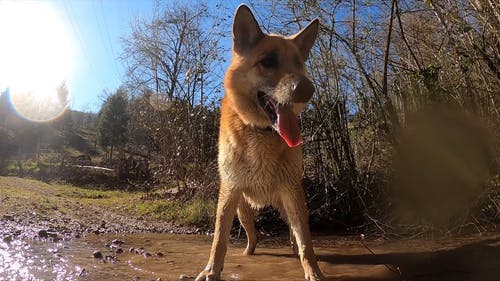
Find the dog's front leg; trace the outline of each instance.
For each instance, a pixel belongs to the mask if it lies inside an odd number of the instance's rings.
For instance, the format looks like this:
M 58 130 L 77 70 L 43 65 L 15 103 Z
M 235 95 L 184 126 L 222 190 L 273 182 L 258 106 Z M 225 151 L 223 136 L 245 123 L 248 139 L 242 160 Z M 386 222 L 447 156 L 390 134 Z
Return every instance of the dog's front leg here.
M 238 203 L 241 197 L 241 192 L 234 190 L 229 190 L 222 184 L 219 194 L 219 198 L 216 217 L 215 231 L 210 255 L 208 263 L 204 270 L 197 276 L 196 281 L 215 281 L 220 279 L 220 275 L 224 264 L 224 259 L 227 249 L 227 244 L 229 239 L 230 231 Z
M 318 266 L 314 252 L 308 223 L 308 218 L 306 202 L 304 192 L 300 186 L 289 192 L 285 192 L 281 194 L 282 205 L 283 211 L 287 214 L 287 218 L 291 231 L 295 237 L 297 244 L 298 252 L 304 271 L 306 281 L 319 281 L 325 279 L 321 271 Z

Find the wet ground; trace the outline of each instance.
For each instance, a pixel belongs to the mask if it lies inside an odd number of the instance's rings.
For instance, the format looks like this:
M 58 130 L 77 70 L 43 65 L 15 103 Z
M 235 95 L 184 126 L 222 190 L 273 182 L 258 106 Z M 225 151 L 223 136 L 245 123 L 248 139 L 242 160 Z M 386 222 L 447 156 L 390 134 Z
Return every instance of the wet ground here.
M 12 177 L 0 177 L 0 281 L 24 280 L 178 280 L 181 275 L 186 280 L 198 274 L 206 264 L 211 242 L 210 232 L 202 229 L 177 226 L 173 224 L 132 215 L 116 207 L 128 203 L 128 197 L 115 197 L 107 193 L 96 193 L 71 187 Z M 433 281 L 500 281 L 500 232 L 479 235 L 433 239 L 415 239 L 391 241 L 370 239 L 362 240 L 358 237 L 315 237 L 314 244 L 321 268 L 329 280 L 368 281 L 382 280 Z M 243 256 L 244 239 L 232 239 L 228 251 L 222 276 L 223 280 L 303 280 L 303 273 L 299 260 L 292 255 L 285 238 L 266 237 L 258 244 L 255 256 Z M 205 235 L 182 235 L 185 233 L 205 233 Z
M 0 243 L 0 280 L 178 280 L 183 274 L 186 281 L 198 273 L 205 265 L 210 247 L 211 237 L 198 235 L 142 234 L 113 235 L 107 234 L 90 234 L 85 237 L 68 241 L 51 242 L 47 241 L 25 240 L 4 241 Z M 372 241 L 360 241 L 352 238 L 338 237 L 326 237 L 315 240 L 315 247 L 321 268 L 329 280 L 456 280 L 500 280 L 500 235 L 476 236 L 466 238 L 429 241 L 423 240 L 412 240 L 389 242 L 380 240 Z M 291 255 L 291 250 L 285 245 L 283 239 L 268 239 L 262 242 L 254 256 L 242 256 L 244 241 L 236 240 L 230 245 L 222 276 L 224 280 L 302 280 L 303 275 L 299 260 Z

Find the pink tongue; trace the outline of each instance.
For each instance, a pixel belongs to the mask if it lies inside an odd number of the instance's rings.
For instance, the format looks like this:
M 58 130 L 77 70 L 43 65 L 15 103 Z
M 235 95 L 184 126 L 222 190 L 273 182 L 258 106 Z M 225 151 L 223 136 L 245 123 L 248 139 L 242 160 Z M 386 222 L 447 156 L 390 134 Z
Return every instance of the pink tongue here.
M 299 122 L 298 118 L 291 110 L 289 106 L 278 106 L 276 111 L 277 117 L 277 122 L 278 132 L 285 141 L 289 147 L 294 147 L 300 145 L 302 142 L 299 126 Z

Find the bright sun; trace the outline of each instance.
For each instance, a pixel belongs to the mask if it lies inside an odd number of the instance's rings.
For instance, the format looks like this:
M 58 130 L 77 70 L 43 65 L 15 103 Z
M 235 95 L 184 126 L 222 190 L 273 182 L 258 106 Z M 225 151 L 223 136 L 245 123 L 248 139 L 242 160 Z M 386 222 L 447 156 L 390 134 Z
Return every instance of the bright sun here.
M 56 90 L 69 76 L 74 58 L 74 45 L 67 26 L 56 11 L 45 2 L 0 1 L 0 93 L 8 88 L 11 102 L 16 111 L 25 118 L 35 121 L 47 121 L 56 118 L 64 112 L 68 105 L 68 100 L 61 99 Z

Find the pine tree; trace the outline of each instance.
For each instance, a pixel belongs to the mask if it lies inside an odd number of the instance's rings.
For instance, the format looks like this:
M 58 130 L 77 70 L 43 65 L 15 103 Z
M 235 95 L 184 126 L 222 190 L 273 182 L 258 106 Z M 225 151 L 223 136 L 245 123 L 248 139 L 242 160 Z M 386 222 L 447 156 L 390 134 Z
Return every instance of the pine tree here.
M 113 149 L 117 147 L 122 147 L 128 142 L 128 129 L 127 131 L 129 117 L 127 112 L 128 100 L 125 90 L 121 88 L 119 88 L 114 95 L 110 96 L 103 105 L 99 113 L 98 126 L 98 133 L 99 143 L 104 147 L 110 147 L 109 160 L 112 160 Z

